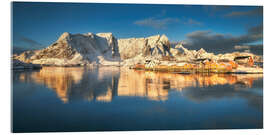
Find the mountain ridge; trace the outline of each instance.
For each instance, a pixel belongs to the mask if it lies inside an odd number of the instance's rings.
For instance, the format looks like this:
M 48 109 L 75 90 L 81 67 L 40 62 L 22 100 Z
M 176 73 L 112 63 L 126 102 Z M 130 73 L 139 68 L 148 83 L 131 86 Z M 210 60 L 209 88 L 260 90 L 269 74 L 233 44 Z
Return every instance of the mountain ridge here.
M 131 66 L 135 64 L 142 63 L 147 59 L 158 60 L 164 60 L 164 57 L 168 59 L 172 58 L 176 61 L 188 62 L 192 61 L 196 59 L 211 59 L 217 61 L 221 59 L 226 59 L 232 61 L 235 57 L 240 56 L 244 56 L 248 55 L 254 57 L 255 60 L 261 60 L 262 58 L 258 56 L 248 52 L 244 53 L 228 53 L 215 55 L 214 53 L 208 53 L 202 47 L 199 51 L 193 50 L 189 50 L 180 43 L 172 47 L 168 38 L 166 35 L 154 35 L 149 37 L 117 39 L 112 33 L 99 33 L 95 34 L 91 33 L 79 34 L 72 34 L 65 31 L 54 43 L 45 48 L 39 50 L 31 51 L 26 51 L 18 55 L 14 55 L 13 59 L 19 60 L 25 63 L 38 64 L 48 66 L 73 66 L 96 65 L 126 66 Z

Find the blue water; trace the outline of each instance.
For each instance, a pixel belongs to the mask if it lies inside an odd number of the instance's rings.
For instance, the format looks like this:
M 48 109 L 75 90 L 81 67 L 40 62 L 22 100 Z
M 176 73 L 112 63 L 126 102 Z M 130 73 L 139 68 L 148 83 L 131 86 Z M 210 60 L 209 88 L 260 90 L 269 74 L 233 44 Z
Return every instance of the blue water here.
M 13 132 L 25 132 L 92 131 L 141 130 L 176 130 L 199 129 L 246 129 L 263 128 L 263 75 L 187 75 L 138 71 L 109 67 L 98 68 L 94 69 L 82 68 L 52 68 L 32 71 L 13 71 L 12 108 L 12 118 Z

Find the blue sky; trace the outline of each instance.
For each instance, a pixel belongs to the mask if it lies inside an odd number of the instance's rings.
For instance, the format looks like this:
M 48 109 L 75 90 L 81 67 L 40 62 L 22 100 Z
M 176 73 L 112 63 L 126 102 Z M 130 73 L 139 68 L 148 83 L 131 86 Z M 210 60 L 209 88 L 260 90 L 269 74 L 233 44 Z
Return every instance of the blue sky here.
M 185 41 L 189 44 L 200 47 L 205 45 L 197 45 L 195 44 L 212 41 L 216 44 L 224 45 L 225 44 L 262 44 L 262 24 L 263 20 L 262 11 L 262 7 L 254 6 L 227 6 L 173 5 L 161 5 L 139 4 L 104 4 L 82 3 L 45 3 L 23 2 L 12 3 L 13 35 L 13 45 L 20 47 L 32 47 L 47 46 L 54 42 L 63 32 L 76 33 L 85 33 L 90 32 L 94 33 L 105 32 L 112 32 L 116 38 L 143 37 L 159 34 L 163 34 L 167 35 L 170 41 Z

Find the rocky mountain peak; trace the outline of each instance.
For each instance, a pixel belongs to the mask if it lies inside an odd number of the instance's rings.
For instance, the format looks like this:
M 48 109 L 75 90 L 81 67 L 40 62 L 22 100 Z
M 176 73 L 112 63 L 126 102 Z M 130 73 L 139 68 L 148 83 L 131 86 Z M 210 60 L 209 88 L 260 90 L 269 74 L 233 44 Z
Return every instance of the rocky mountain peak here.
M 178 44 L 174 47 L 179 51 L 180 54 L 189 55 L 191 52 L 187 49 L 185 47 L 184 48 L 182 44 Z
M 114 37 L 112 33 L 97 33 L 96 35 L 103 38 L 107 40 L 109 47 L 116 49 L 118 48 L 116 48 L 117 44 L 117 41 L 115 37 Z
M 156 35 L 152 36 L 144 38 L 137 38 L 119 39 L 118 42 L 119 52 L 121 56 L 122 59 L 128 59 L 132 58 L 141 54 L 145 56 L 146 55 L 169 55 L 170 44 L 168 39 L 165 35 L 159 36 L 161 35 Z
M 61 41 L 65 39 L 69 39 L 69 38 L 71 34 L 67 32 L 64 32 L 58 39 L 56 42 L 57 42 Z
M 151 48 L 155 47 L 155 46 L 158 42 L 160 39 L 160 35 L 153 35 L 155 36 L 151 36 L 144 39 L 148 40 L 148 44 L 149 44 Z
M 163 34 L 160 38 L 159 41 L 163 44 L 169 47 L 170 45 L 170 44 L 169 40 L 167 36 Z
M 180 43 L 176 45 L 175 48 L 184 48 L 182 44 L 181 45 Z
M 106 32 L 108 33 L 97 33 L 96 35 L 103 37 L 113 37 L 113 34 L 110 32 Z
M 31 53 L 24 53 L 16 57 L 24 62 L 28 62 L 36 64 L 49 65 L 65 66 L 72 65 L 83 65 L 95 62 L 95 63 L 103 62 L 108 59 L 112 59 L 118 53 L 117 39 L 110 33 L 101 33 L 95 34 L 91 33 L 81 34 L 71 34 L 65 31 L 58 39 L 58 40 L 51 45 L 46 48 Z
M 198 49 L 198 53 L 202 54 L 207 52 L 202 48 L 199 50 Z

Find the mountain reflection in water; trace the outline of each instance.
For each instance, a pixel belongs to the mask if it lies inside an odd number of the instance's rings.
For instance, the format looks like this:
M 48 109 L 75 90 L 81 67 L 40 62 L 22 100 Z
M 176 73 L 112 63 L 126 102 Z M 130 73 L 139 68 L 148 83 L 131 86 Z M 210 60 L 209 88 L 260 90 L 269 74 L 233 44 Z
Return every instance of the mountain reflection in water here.
M 214 98 L 240 96 L 248 99 L 249 104 L 254 104 L 262 108 L 262 96 L 249 91 L 246 89 L 253 87 L 255 81 L 262 78 L 263 74 L 247 74 L 243 75 L 229 74 L 213 74 L 209 75 L 199 74 L 178 74 L 142 71 L 138 71 L 114 67 L 103 67 L 91 69 L 80 67 L 63 68 L 59 67 L 46 67 L 36 72 L 23 72 L 19 74 L 18 79 L 22 82 L 29 82 L 38 84 L 42 84 L 55 91 L 58 97 L 65 103 L 74 100 L 81 100 L 111 102 L 115 96 L 131 96 L 144 97 L 151 100 L 163 101 L 169 99 L 169 91 L 176 91 L 181 92 L 182 95 L 194 101 L 198 102 Z M 253 101 L 249 101 L 250 98 Z

